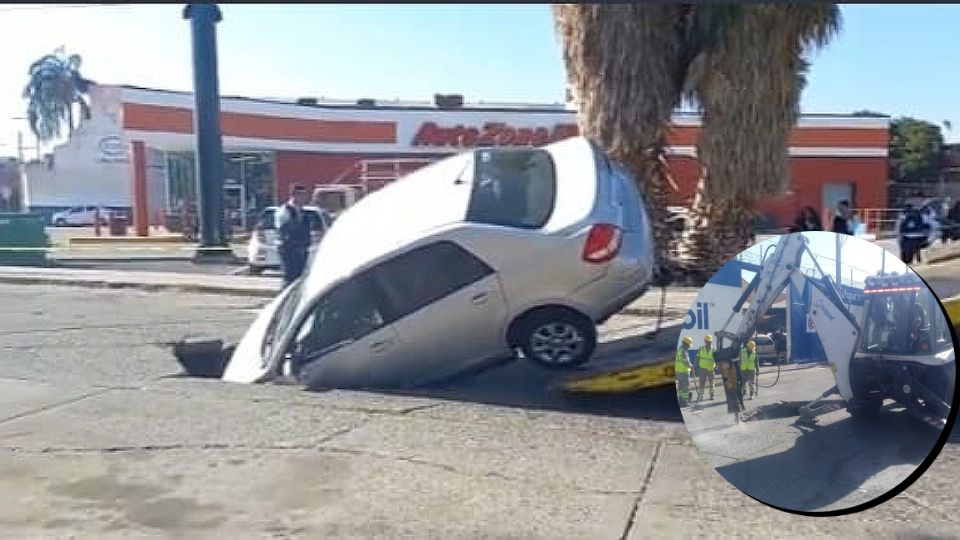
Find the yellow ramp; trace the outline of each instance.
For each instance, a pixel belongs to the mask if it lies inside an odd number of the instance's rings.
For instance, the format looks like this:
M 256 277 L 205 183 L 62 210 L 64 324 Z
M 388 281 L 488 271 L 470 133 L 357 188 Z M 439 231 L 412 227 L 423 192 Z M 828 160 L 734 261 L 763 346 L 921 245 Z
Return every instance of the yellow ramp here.
M 565 390 L 570 392 L 591 393 L 629 393 L 651 388 L 675 385 L 674 359 L 658 362 L 645 362 L 641 365 L 624 367 L 614 371 L 590 375 L 565 382 L 561 387 Z
M 945 307 L 949 318 L 952 324 L 956 328 L 960 328 L 960 295 L 943 301 Z

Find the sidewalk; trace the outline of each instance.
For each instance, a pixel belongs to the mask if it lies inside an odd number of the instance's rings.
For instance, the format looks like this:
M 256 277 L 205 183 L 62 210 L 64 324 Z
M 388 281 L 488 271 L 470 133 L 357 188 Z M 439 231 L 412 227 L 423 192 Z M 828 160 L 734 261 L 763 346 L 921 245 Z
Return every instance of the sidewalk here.
M 280 291 L 282 280 L 278 277 L 227 275 L 212 275 L 160 272 L 78 269 L 0 266 L 0 283 L 63 285 L 102 288 L 128 288 L 152 291 L 171 290 L 268 298 L 272 298 Z M 698 288 L 667 288 L 664 306 L 664 321 L 685 316 L 698 293 Z M 657 317 L 660 307 L 660 290 L 655 288 L 629 306 L 619 316 Z
M 0 282 L 8 283 L 61 285 L 102 288 L 129 288 L 153 291 L 168 290 L 273 298 L 279 292 L 282 283 L 280 278 L 239 276 L 229 276 L 159 272 L 148 272 L 28 267 L 0 266 Z

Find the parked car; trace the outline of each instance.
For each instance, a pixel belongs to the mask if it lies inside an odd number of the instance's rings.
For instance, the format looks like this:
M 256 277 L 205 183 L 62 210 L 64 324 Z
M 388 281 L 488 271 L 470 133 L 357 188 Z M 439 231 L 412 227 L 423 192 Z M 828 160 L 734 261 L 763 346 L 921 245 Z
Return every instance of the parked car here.
M 609 161 L 603 151 L 585 138 L 575 137 L 540 148 L 473 150 L 433 163 L 363 198 L 340 215 L 320 245 L 313 263 L 302 278 L 288 287 L 261 312 L 234 351 L 222 378 L 236 382 L 259 382 L 290 373 L 310 388 L 380 385 L 403 386 L 431 382 L 493 360 L 519 356 L 549 368 L 570 368 L 589 361 L 597 344 L 597 326 L 647 291 L 653 276 L 653 242 L 649 220 L 641 195 L 625 169 Z
M 755 337 L 754 340 L 756 344 L 757 360 L 760 365 L 766 364 L 775 365 L 779 362 L 778 356 L 775 343 L 771 336 L 764 334 L 760 334 Z
M 87 206 L 77 206 L 55 213 L 51 217 L 51 223 L 55 226 L 61 227 L 70 226 L 93 226 L 95 223 L 95 218 L 98 208 L 97 206 L 85 205 Z M 101 225 L 108 226 L 109 218 L 109 210 L 99 207 Z
M 260 274 L 269 269 L 279 269 L 281 265 L 278 249 L 278 237 L 275 225 L 275 217 L 278 207 L 268 207 L 262 211 L 250 237 L 247 254 L 249 272 L 253 274 Z M 333 223 L 332 219 L 327 212 L 322 209 L 314 207 L 304 207 L 304 211 L 309 216 L 313 225 L 312 230 L 312 252 Z

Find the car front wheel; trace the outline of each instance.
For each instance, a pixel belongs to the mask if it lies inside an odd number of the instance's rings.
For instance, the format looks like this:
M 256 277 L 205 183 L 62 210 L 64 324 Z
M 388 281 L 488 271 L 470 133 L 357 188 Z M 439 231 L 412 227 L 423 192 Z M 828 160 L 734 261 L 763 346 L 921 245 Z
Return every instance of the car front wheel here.
M 589 318 L 566 310 L 555 309 L 533 313 L 520 324 L 519 345 L 524 357 L 545 367 L 552 369 L 566 369 L 585 364 L 592 356 L 597 344 L 596 327 Z

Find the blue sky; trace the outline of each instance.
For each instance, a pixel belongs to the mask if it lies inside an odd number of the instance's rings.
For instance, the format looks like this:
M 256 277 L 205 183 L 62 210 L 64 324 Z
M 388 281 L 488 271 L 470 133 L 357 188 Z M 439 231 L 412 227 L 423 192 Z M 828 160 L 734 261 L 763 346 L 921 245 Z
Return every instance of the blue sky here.
M 861 238 L 835 234 L 827 231 L 801 233 L 809 239 L 809 248 L 823 272 L 836 281 L 836 252 L 838 235 L 841 243 L 840 261 L 843 283 L 848 285 L 851 280 L 862 284 L 866 277 L 876 275 L 884 268 L 887 273 L 896 272 L 902 274 L 908 271 L 908 267 L 899 258 L 897 254 L 888 251 L 884 257 L 884 249 L 877 244 Z M 781 237 L 778 236 L 761 242 L 745 250 L 744 254 L 751 260 L 755 260 L 763 255 L 769 246 L 775 246 Z M 812 269 L 816 267 L 807 253 L 801 263 L 802 267 Z M 814 277 L 819 277 L 820 273 L 815 273 Z M 753 273 L 747 273 L 751 279 Z
M 563 99 L 564 71 L 548 5 L 224 5 L 219 34 L 221 92 L 225 94 L 280 97 L 320 96 L 351 99 L 358 97 L 428 99 L 435 93 L 463 93 L 468 100 L 558 102 Z M 960 49 L 960 5 L 843 5 L 844 33 L 815 57 L 802 108 L 807 112 L 845 113 L 867 108 L 896 116 L 911 115 L 937 123 L 947 119 L 957 126 L 947 140 L 960 141 L 960 101 L 952 97 L 960 84 L 960 62 L 954 52 Z M 181 17 L 182 5 L 127 5 L 98 7 L 20 5 L 0 5 L 0 51 L 0 156 L 16 152 L 16 132 L 25 125 L 10 118 L 23 115 L 24 105 L 19 96 L 30 61 L 61 45 L 84 56 L 84 73 L 95 81 L 191 90 L 189 26 Z

